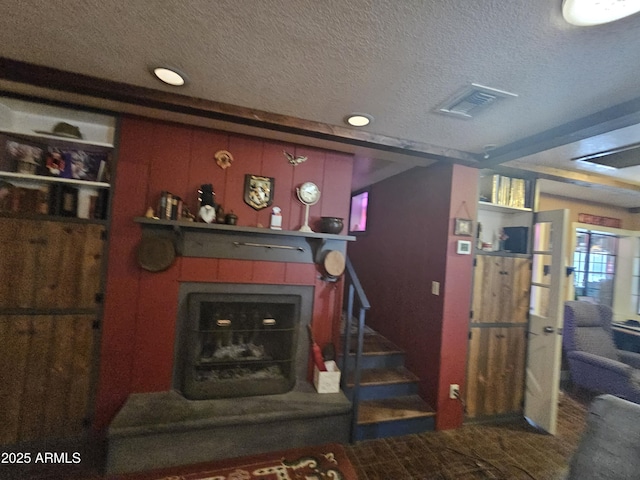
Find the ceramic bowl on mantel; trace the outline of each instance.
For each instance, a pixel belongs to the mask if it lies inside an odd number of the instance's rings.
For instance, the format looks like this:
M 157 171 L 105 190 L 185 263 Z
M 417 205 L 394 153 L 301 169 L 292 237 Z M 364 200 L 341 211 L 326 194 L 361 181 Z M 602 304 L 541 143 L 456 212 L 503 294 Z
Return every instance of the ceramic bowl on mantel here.
M 320 229 L 322 233 L 338 234 L 342 231 L 343 227 L 343 218 L 337 217 L 321 217 Z

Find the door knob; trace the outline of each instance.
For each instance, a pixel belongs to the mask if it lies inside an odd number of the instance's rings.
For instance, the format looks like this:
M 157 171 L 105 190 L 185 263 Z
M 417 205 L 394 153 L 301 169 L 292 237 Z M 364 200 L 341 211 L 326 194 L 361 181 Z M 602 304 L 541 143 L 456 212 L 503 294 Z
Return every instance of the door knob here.
M 554 333 L 555 328 L 550 326 L 546 326 L 543 328 L 543 332 L 546 334 L 549 334 Z

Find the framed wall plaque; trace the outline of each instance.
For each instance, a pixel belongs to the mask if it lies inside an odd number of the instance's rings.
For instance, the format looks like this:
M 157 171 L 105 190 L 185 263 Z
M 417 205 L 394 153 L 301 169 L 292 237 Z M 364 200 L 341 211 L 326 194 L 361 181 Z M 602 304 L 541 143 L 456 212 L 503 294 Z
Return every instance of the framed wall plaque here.
M 473 221 L 469 219 L 455 218 L 454 235 L 467 236 L 473 236 Z
M 275 178 L 246 174 L 245 177 L 244 200 L 246 204 L 250 206 L 256 210 L 260 210 L 269 206 L 273 203 L 274 190 L 275 186 Z

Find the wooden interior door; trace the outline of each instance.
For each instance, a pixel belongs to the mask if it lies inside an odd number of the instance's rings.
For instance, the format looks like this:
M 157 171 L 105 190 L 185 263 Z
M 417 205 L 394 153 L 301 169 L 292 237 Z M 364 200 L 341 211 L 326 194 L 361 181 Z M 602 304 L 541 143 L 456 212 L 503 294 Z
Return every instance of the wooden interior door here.
M 528 329 L 525 404 L 525 415 L 530 422 L 549 433 L 555 435 L 559 392 L 562 343 L 562 332 L 564 305 L 564 287 L 566 268 L 565 242 L 568 232 L 568 210 L 537 212 L 534 227 L 532 285 L 530 300 L 530 317 Z
M 96 332 L 98 313 L 97 295 L 100 291 L 103 248 L 103 225 L 93 224 L 0 218 L 0 344 L 0 423 L 0 444 L 51 438 L 62 438 L 80 435 L 86 427 L 91 408 L 92 388 L 94 384 Z

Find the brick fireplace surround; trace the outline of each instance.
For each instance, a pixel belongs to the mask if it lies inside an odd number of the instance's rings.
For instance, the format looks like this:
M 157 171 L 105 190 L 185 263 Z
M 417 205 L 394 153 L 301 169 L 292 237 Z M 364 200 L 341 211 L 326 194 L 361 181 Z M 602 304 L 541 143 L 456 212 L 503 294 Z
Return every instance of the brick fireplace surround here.
M 238 215 L 238 229 L 254 229 L 258 224 L 269 225 L 269 209 L 257 212 L 243 203 L 242 194 L 245 173 L 276 177 L 276 196 L 273 204 L 282 207 L 285 230 L 296 231 L 303 220 L 303 206 L 295 199 L 295 186 L 311 180 L 321 188 L 322 199 L 310 212 L 312 226 L 323 216 L 348 217 L 352 164 L 349 155 L 209 130 L 129 117 L 122 120 L 109 238 L 109 255 L 101 348 L 100 370 L 94 426 L 97 431 L 107 432 L 110 439 L 109 471 L 122 471 L 149 468 L 140 462 L 147 458 L 151 466 L 171 465 L 209 459 L 224 458 L 312 443 L 346 440 L 350 404 L 342 394 L 317 394 L 310 383 L 308 351 L 298 352 L 303 378 L 306 367 L 307 381 L 298 380 L 292 392 L 278 395 L 248 397 L 239 404 L 237 399 L 188 401 L 175 391 L 174 368 L 175 343 L 181 283 L 190 282 L 309 286 L 313 288 L 312 327 L 314 336 L 319 343 L 337 342 L 342 301 L 342 282 L 328 283 L 319 278 L 322 273 L 315 262 L 294 262 L 241 258 L 216 258 L 204 256 L 178 256 L 172 266 L 165 271 L 153 273 L 142 270 L 136 262 L 136 249 L 146 228 L 133 220 L 155 203 L 162 189 L 180 195 L 194 211 L 196 191 L 201 183 L 213 183 L 217 201 Z M 212 155 L 219 149 L 229 150 L 236 159 L 232 167 L 222 171 L 215 163 Z M 308 161 L 294 168 L 285 160 L 284 150 L 309 157 Z M 307 326 L 301 324 L 300 343 L 309 348 Z M 308 240 L 297 240 L 310 247 Z

